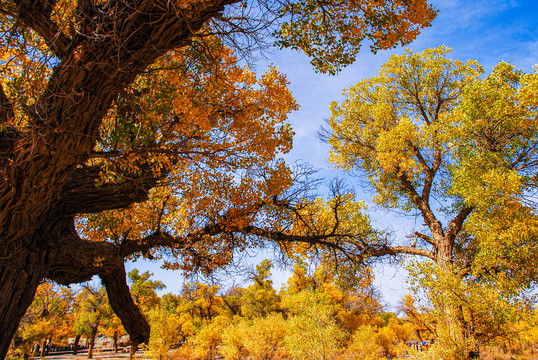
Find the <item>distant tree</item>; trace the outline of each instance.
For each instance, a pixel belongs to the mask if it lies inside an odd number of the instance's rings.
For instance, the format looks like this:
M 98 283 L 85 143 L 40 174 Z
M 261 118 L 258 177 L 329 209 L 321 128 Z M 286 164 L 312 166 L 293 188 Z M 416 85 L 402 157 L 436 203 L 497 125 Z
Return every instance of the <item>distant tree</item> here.
M 432 320 L 431 314 L 428 313 L 428 309 L 424 307 L 417 307 L 415 304 L 415 300 L 411 294 L 406 294 L 398 307 L 398 311 L 404 315 L 405 315 L 405 320 L 413 324 L 413 331 L 415 332 L 417 339 L 421 342 L 430 337 L 435 336 L 435 325 Z
M 27 358 L 32 351 L 36 355 L 45 356 L 46 347 L 47 341 L 56 340 L 54 341 L 66 340 L 71 326 L 71 315 L 74 295 L 70 289 L 65 287 L 60 287 L 50 282 L 43 282 L 38 288 L 33 302 L 22 320 L 13 344 L 16 347 L 22 352 L 23 357 Z M 40 348 L 40 354 L 35 353 L 33 350 Z
M 293 315 L 288 318 L 288 327 L 284 342 L 284 346 L 294 358 L 301 359 L 326 360 L 335 358 L 343 350 L 346 335 L 344 331 L 339 327 L 334 316 L 334 306 L 325 295 L 316 290 L 304 290 L 288 299 L 288 304 L 290 311 Z
M 288 355 L 285 349 L 284 343 L 287 331 L 287 325 L 281 313 L 273 313 L 264 317 L 253 319 L 250 326 L 245 334 L 244 343 L 250 357 L 254 360 L 263 360 L 280 359 Z
M 208 285 L 201 282 L 196 282 L 192 283 L 185 283 L 182 289 L 181 300 L 178 309 L 178 313 L 188 313 L 190 316 L 193 324 L 201 325 L 205 321 L 211 321 L 214 317 L 225 314 L 222 298 L 217 294 L 221 286 L 213 285 Z
M 119 351 L 118 346 L 118 342 L 120 337 L 126 334 L 120 319 L 116 316 L 110 307 L 109 303 L 106 303 L 104 311 L 106 315 L 101 322 L 101 332 L 109 338 L 112 339 L 113 348 L 116 353 Z
M 421 278 L 420 287 L 425 288 L 438 314 L 438 334 L 444 338 L 437 344 L 459 344 L 442 357 L 465 358 L 478 352 L 478 346 L 486 340 L 469 313 L 500 321 L 512 311 L 504 303 L 513 302 L 519 304 L 512 309 L 523 309 L 526 301 L 520 301 L 525 289 L 536 280 L 536 267 L 531 265 L 535 258 L 536 221 L 534 201 L 528 195 L 535 187 L 538 134 L 538 98 L 534 95 L 538 86 L 538 73 L 524 74 L 505 63 L 499 63 L 487 77 L 480 79 L 482 68 L 474 61 L 463 62 L 447 58 L 450 49 L 440 47 L 415 54 L 409 51 L 400 56 L 394 56 L 382 67 L 377 76 L 364 80 L 347 90 L 347 98 L 340 103 L 332 103 L 331 132 L 326 134 L 332 148 L 330 161 L 342 168 L 366 175 L 367 182 L 375 191 L 374 201 L 384 207 L 420 216 L 425 226 L 415 228 L 412 244 L 392 244 L 387 237 L 373 238 L 371 242 L 357 242 L 358 251 L 365 259 L 398 254 L 412 255 L 431 260 L 435 266 L 419 265 L 413 272 L 416 279 Z M 504 310 L 497 313 L 482 312 L 478 304 L 486 294 L 493 302 L 488 306 Z
M 249 318 L 256 317 L 263 317 L 279 309 L 280 305 L 280 299 L 276 291 L 273 287 L 273 283 L 271 279 L 270 280 L 271 274 L 272 261 L 265 259 L 258 265 L 257 265 L 255 270 L 248 275 L 249 280 L 253 281 L 252 285 L 246 288 L 241 298 L 241 309 L 242 315 Z
M 133 269 L 128 273 L 128 277 L 131 282 L 130 292 L 133 298 L 138 307 L 145 313 L 149 312 L 153 307 L 159 307 L 160 299 L 155 290 L 162 290 L 166 287 L 164 283 L 160 281 L 150 279 L 154 274 L 148 271 L 141 274 L 137 269 Z
M 76 333 L 86 336 L 88 349 L 87 356 L 88 359 L 92 359 L 95 345 L 95 340 L 101 325 L 108 318 L 112 316 L 111 310 L 108 305 L 108 301 L 104 287 L 94 287 L 90 285 L 86 285 L 77 295 L 77 301 L 76 318 L 74 326 Z
M 197 358 L 211 360 L 217 353 L 217 347 L 223 343 L 224 330 L 230 323 L 230 318 L 221 315 L 216 317 L 211 321 L 208 321 L 203 324 L 195 335 L 188 340 L 194 349 L 194 354 Z
M 382 360 L 386 359 L 385 355 L 385 351 L 377 334 L 373 326 L 369 325 L 363 325 L 354 332 L 349 343 L 345 353 L 345 357 L 352 359 L 377 360 Z
M 168 312 L 162 306 L 158 306 L 149 311 L 149 319 L 152 331 L 151 332 L 150 340 L 148 346 L 150 355 L 154 358 L 161 360 L 168 352 L 171 349 L 172 345 L 179 342 L 181 338 L 181 325 L 179 316 L 173 313 Z

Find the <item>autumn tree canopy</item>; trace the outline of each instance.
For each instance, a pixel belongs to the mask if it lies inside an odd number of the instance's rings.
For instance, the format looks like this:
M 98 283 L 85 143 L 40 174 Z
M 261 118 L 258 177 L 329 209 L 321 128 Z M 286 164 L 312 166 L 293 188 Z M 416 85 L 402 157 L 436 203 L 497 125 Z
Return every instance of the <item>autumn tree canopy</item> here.
M 0 5 L 1 28 L 0 147 L 0 293 L 0 358 L 4 358 L 10 341 L 42 278 L 49 278 L 62 284 L 86 281 L 94 274 L 101 276 L 112 306 L 135 343 L 147 341 L 150 329 L 131 299 L 125 279 L 124 258 L 130 256 L 155 256 L 154 249 L 164 246 L 188 268 L 211 268 L 208 258 L 225 265 L 228 250 L 252 245 L 231 235 L 254 221 L 256 212 L 270 201 L 275 202 L 292 181 L 285 165 L 274 158 L 290 149 L 292 132 L 285 116 L 297 106 L 286 87 L 286 79 L 273 68 L 260 78 L 236 64 L 234 52 L 243 55 L 268 42 L 302 50 L 311 57 L 318 71 L 333 72 L 352 61 L 363 40 L 369 40 L 373 50 L 391 47 L 411 41 L 436 15 L 426 0 L 401 1 L 397 0 L 347 2 L 202 0 L 158 1 L 91 1 L 1 0 Z

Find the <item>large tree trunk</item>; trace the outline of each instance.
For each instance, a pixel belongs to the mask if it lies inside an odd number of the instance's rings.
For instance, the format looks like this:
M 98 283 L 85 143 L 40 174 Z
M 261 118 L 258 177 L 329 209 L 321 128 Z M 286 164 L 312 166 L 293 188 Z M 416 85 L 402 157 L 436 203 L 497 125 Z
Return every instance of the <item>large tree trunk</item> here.
M 10 254 L 4 258 L 0 258 L 0 301 L 0 359 L 5 358 L 12 338 L 17 330 L 20 321 L 33 299 L 35 292 L 47 269 L 47 265 L 45 262 L 46 252 L 38 252 L 34 247 L 34 250 L 26 249 L 21 249 L 17 252 Z
M 474 336 L 473 332 L 464 319 L 462 304 L 452 298 L 453 294 L 441 294 L 437 296 L 444 297 L 436 307 L 442 311 L 443 315 L 437 325 L 441 329 L 440 333 L 442 334 L 439 339 L 441 341 L 452 346 L 450 350 L 454 352 L 452 355 L 455 359 L 474 359 L 479 358 L 479 349 L 474 343 Z M 441 274 L 449 279 L 454 276 L 461 276 L 456 274 L 457 265 L 454 264 L 453 255 L 453 242 L 446 238 L 439 248 L 436 264 Z

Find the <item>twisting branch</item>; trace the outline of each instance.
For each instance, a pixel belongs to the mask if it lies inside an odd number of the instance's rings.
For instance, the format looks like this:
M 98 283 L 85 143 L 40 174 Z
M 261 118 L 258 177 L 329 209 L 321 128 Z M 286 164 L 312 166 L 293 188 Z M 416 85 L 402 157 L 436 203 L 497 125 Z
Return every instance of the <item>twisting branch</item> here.
M 72 220 L 66 220 L 60 224 L 62 236 L 57 239 L 56 247 L 53 251 L 54 257 L 46 277 L 60 284 L 68 285 L 74 283 L 79 283 L 90 280 L 94 275 L 98 275 L 102 280 L 107 292 L 111 306 L 122 322 L 125 329 L 129 334 L 132 343 L 137 344 L 149 341 L 150 327 L 131 297 L 126 281 L 126 274 L 124 266 L 124 259 L 120 254 L 118 246 L 105 242 L 97 242 L 81 239 L 75 231 Z
M 55 53 L 58 58 L 63 59 L 68 55 L 68 51 L 71 41 L 66 35 L 62 33 L 58 26 L 50 18 L 50 14 L 52 10 L 53 3 L 46 2 L 38 0 L 16 0 L 18 11 L 18 16 L 25 24 L 36 32 L 42 37 L 49 48 Z
M 150 335 L 150 326 L 132 299 L 129 288 L 126 282 L 126 273 L 122 257 L 118 259 L 117 267 L 105 272 L 100 273 L 99 275 L 106 289 L 110 304 L 115 313 L 121 320 L 123 326 L 129 335 L 131 344 L 136 345 L 143 343 L 148 343 Z

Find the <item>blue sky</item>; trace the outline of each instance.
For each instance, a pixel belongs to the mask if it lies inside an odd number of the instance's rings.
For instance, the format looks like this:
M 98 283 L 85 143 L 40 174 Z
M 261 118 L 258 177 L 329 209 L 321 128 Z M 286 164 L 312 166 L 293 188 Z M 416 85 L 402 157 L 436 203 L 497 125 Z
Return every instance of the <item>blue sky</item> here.
M 527 72 L 533 71 L 533 66 L 538 64 L 538 2 L 531 0 L 520 1 L 514 0 L 440 0 L 432 2 L 439 12 L 431 27 L 423 30 L 421 34 L 408 48 L 418 52 L 430 47 L 445 45 L 453 49 L 451 57 L 463 60 L 474 59 L 484 66 L 487 75 L 500 60 L 514 64 L 517 68 Z M 379 52 L 375 55 L 370 53 L 367 44 L 360 53 L 356 62 L 335 76 L 316 74 L 310 65 L 307 57 L 297 52 L 288 50 L 276 50 L 268 56 L 268 63 L 260 62 L 257 66 L 257 70 L 262 72 L 269 62 L 279 67 L 280 71 L 288 76 L 291 89 L 301 108 L 290 115 L 290 120 L 296 134 L 294 138 L 294 149 L 285 157 L 289 162 L 304 161 L 321 170 L 319 175 L 328 179 L 343 175 L 328 163 L 329 146 L 318 141 L 316 133 L 330 115 L 329 102 L 342 100 L 342 90 L 364 79 L 375 75 L 382 65 L 393 54 L 400 54 L 405 50 L 401 48 Z M 406 292 L 404 270 L 387 266 L 376 268 L 376 281 L 387 304 L 394 307 Z M 404 236 L 413 230 L 414 220 L 397 216 L 371 208 L 375 227 L 389 228 L 399 236 Z M 148 269 L 155 273 L 155 278 L 164 281 L 167 286 L 166 292 L 178 292 L 182 282 L 180 273 L 161 270 L 157 264 L 139 262 L 132 264 L 128 264 L 128 268 Z M 371 194 L 364 193 L 353 179 L 347 180 L 356 190 L 359 198 L 369 201 Z M 279 271 L 273 271 L 275 284 L 280 285 L 287 275 Z

